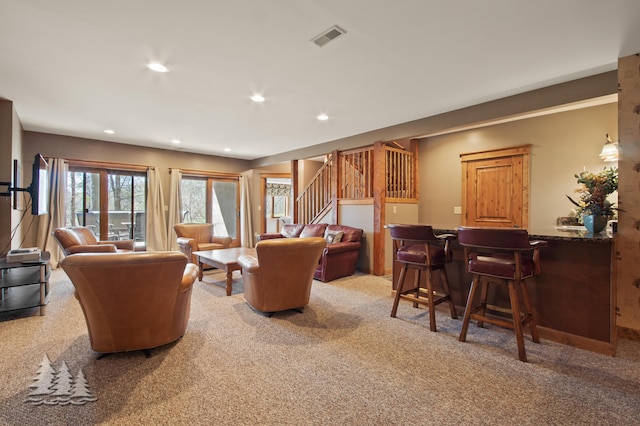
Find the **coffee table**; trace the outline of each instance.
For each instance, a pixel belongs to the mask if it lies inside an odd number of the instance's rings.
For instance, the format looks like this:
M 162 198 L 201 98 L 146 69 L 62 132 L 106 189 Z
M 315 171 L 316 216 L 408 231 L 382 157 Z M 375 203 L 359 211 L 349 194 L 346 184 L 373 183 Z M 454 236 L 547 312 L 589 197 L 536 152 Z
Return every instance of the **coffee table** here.
M 198 258 L 199 273 L 198 275 L 199 281 L 202 281 L 203 275 L 203 264 L 211 265 L 226 272 L 226 292 L 227 296 L 230 296 L 232 292 L 232 273 L 236 270 L 241 270 L 237 262 L 238 258 L 242 255 L 249 255 L 256 256 L 256 252 L 255 248 L 234 247 L 236 248 L 219 249 L 204 251 L 196 251 L 192 253 Z

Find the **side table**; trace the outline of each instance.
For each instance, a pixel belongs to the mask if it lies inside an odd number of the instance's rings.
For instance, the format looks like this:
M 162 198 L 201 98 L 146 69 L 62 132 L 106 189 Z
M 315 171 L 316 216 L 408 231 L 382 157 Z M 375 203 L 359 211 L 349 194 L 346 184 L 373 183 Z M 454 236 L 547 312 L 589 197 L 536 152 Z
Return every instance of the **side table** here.
M 49 262 L 50 258 L 49 252 L 41 252 L 41 257 L 40 261 L 26 263 L 18 262 L 7 262 L 5 257 L 0 259 L 0 313 L 17 310 L 39 307 L 40 311 L 40 315 L 44 315 L 49 293 L 49 279 L 51 271 Z

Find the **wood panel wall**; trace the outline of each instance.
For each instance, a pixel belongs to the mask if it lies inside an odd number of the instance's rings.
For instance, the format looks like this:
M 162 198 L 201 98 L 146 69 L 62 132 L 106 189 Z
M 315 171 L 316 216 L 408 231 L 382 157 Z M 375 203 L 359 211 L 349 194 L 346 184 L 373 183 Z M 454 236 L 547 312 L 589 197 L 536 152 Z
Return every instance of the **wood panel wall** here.
M 640 56 L 638 54 L 618 59 L 619 98 L 618 103 L 618 127 L 620 143 L 619 148 L 619 205 L 620 209 L 617 242 L 617 304 L 618 312 L 617 325 L 622 328 L 623 333 L 632 334 L 640 338 Z

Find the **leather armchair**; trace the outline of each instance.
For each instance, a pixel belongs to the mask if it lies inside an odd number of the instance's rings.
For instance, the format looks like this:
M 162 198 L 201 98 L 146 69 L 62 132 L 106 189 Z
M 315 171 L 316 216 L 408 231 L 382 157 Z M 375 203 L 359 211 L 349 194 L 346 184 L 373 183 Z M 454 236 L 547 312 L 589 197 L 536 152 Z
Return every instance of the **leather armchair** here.
M 326 243 L 323 238 L 315 237 L 308 238 L 285 238 L 273 239 L 259 242 L 256 246 L 257 258 L 246 255 L 238 257 L 238 265 L 242 267 L 245 299 L 251 306 L 260 311 L 270 313 L 291 309 L 301 309 L 309 303 L 311 288 L 314 272 Z
M 121 251 L 133 251 L 135 246 L 134 240 L 104 241 L 99 241 L 93 232 L 89 227 L 75 226 L 77 227 L 59 228 L 53 231 L 53 236 L 66 256 L 77 253 L 113 253 Z
M 187 255 L 192 263 L 197 263 L 196 256 L 192 254 L 195 251 L 215 250 L 229 247 L 232 240 L 230 237 L 221 237 L 213 235 L 213 224 L 184 223 L 174 225 L 174 229 L 178 237 L 177 241 L 180 251 Z
M 185 333 L 189 317 L 192 287 L 198 272 L 197 266 L 188 262 L 188 258 L 183 253 L 175 252 L 149 252 L 76 254 L 63 259 L 60 264 L 75 286 L 75 296 L 81 305 L 87 324 L 91 347 L 96 352 L 107 353 L 149 349 L 175 341 Z

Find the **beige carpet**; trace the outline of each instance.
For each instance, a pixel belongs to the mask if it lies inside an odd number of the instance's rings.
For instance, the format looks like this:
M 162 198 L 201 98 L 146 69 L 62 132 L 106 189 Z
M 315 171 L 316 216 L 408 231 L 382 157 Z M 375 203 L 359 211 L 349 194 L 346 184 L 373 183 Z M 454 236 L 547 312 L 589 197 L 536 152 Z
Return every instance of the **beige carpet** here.
M 257 314 L 244 302 L 239 274 L 235 280 L 234 295 L 226 298 L 222 273 L 209 273 L 203 283 L 197 282 L 193 291 L 191 320 L 185 336 L 176 343 L 154 350 L 149 360 L 140 352 L 111 355 L 98 361 L 91 350 L 82 313 L 72 294 L 74 288 L 61 270 L 54 271 L 51 283 L 51 296 L 45 317 L 32 312 L 0 316 L 0 341 L 2 345 L 0 376 L 0 425 L 82 425 L 97 424 L 134 425 L 208 425 L 212 424 L 255 425 L 361 425 L 476 424 L 565 425 L 586 424 L 621 425 L 640 424 L 640 343 L 622 340 L 617 357 L 613 358 L 546 341 L 538 345 L 526 340 L 529 363 L 518 362 L 514 337 L 508 330 L 470 328 L 467 344 L 457 342 L 460 320 L 451 320 L 445 311 L 438 311 L 438 333 L 429 332 L 427 312 L 402 301 L 396 320 L 389 317 L 391 305 L 390 283 L 386 278 L 358 275 L 328 283 L 314 282 L 311 301 L 304 313 L 282 312 L 270 318 Z M 26 401 L 45 353 L 58 371 L 64 363 L 73 377 L 82 370 L 88 388 L 98 400 L 80 405 L 34 405 Z

